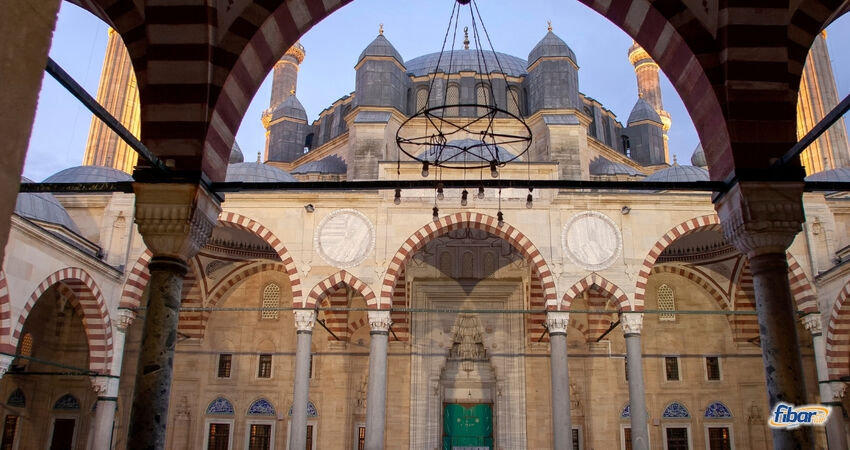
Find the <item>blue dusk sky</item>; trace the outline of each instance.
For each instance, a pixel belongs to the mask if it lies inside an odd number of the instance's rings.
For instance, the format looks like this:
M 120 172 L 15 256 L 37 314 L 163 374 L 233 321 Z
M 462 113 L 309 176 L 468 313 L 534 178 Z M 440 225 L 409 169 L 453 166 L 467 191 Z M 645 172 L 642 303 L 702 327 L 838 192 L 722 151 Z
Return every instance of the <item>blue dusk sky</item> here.
M 406 60 L 425 54 L 440 51 L 453 3 L 449 0 L 357 0 L 339 10 L 310 30 L 301 40 L 307 52 L 299 74 L 297 94 L 312 122 L 325 107 L 354 90 L 355 76 L 354 67 L 361 52 L 377 35 L 379 24 L 383 23 L 385 36 Z M 579 90 L 597 100 L 625 121 L 637 99 L 637 87 L 633 69 L 626 56 L 632 39 L 604 18 L 577 1 L 533 0 L 479 0 L 479 8 L 496 51 L 527 58 L 528 53 L 546 32 L 547 21 L 551 19 L 553 30 L 576 52 L 579 68 Z M 45 75 L 24 172 L 26 177 L 39 181 L 60 170 L 81 164 L 92 115 L 53 79 Z M 107 26 L 88 12 L 63 1 L 50 55 L 94 97 L 96 93 L 107 40 Z M 663 102 L 673 121 L 669 141 L 671 154 L 677 155 L 680 163 L 687 163 L 699 140 L 682 101 L 667 79 L 662 75 Z M 270 75 L 258 91 L 241 124 L 237 139 L 247 161 L 255 161 L 257 153 L 263 151 L 265 138 L 260 116 L 269 103 L 272 79 Z M 846 15 L 827 28 L 828 43 L 840 99 L 850 92 L 850 16 Z M 468 10 L 464 9 L 458 29 L 470 23 Z M 461 47 L 462 35 L 455 47 Z

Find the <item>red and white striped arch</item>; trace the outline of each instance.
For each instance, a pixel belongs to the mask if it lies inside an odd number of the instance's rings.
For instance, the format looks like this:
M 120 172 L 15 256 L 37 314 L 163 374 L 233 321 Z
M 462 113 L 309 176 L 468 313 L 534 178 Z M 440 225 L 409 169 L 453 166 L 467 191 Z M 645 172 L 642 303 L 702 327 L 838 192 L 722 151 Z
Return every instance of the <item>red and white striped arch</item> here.
M 850 299 L 850 280 L 842 288 L 835 300 L 830 316 L 826 332 L 826 357 L 829 379 L 835 381 L 846 376 L 850 376 Z
M 562 309 L 569 310 L 573 300 L 580 296 L 591 287 L 595 286 L 600 290 L 608 294 L 618 310 L 635 310 L 630 303 L 627 295 L 617 286 L 598 274 L 594 272 L 572 285 L 565 293 L 562 299 Z
M 341 270 L 316 284 L 311 291 L 302 305 L 305 308 L 317 308 L 325 298 L 336 290 L 345 285 L 356 291 L 362 295 L 367 305 L 367 308 L 374 309 L 379 309 L 377 305 L 377 298 L 373 290 L 365 283 L 345 270 Z
M 16 352 L 16 348 L 11 343 L 12 320 L 11 303 L 8 286 L 4 271 L 0 269 L 0 351 L 11 354 Z
M 721 231 L 719 219 L 717 215 L 713 214 L 698 217 L 690 219 L 677 225 L 670 230 L 660 239 L 654 244 L 643 262 L 637 277 L 634 301 L 635 310 L 643 310 L 644 306 L 647 281 L 652 272 L 655 263 L 662 252 L 676 240 L 681 237 L 699 231 L 705 231 L 712 230 Z
M 83 324 L 87 337 L 89 349 L 89 369 L 94 372 L 103 373 L 110 373 L 113 354 L 112 329 L 110 317 L 100 289 L 92 278 L 84 269 L 73 267 L 62 269 L 53 273 L 38 285 L 27 301 L 13 331 L 10 342 L 11 348 L 16 348 L 24 325 L 30 312 L 36 303 L 47 290 L 59 283 L 63 284 L 72 291 L 81 312 Z
M 430 222 L 415 232 L 407 238 L 390 261 L 382 282 L 380 302 L 377 306 L 378 309 L 386 309 L 390 307 L 397 278 L 402 271 L 405 264 L 412 255 L 430 240 L 454 230 L 468 228 L 485 231 L 508 242 L 518 250 L 534 271 L 538 272 L 543 287 L 545 300 L 547 305 L 555 305 L 557 301 L 554 279 L 541 253 L 534 245 L 531 240 L 516 228 L 508 224 L 498 227 L 496 218 L 488 215 L 472 212 L 463 212 L 441 217 L 436 221 Z
M 702 275 L 682 265 L 666 264 L 661 264 L 653 267 L 652 274 L 661 274 L 665 273 L 680 276 L 690 281 L 703 289 L 714 301 L 717 306 L 720 310 L 730 310 L 730 301 L 727 295 L 722 292 L 713 282 Z

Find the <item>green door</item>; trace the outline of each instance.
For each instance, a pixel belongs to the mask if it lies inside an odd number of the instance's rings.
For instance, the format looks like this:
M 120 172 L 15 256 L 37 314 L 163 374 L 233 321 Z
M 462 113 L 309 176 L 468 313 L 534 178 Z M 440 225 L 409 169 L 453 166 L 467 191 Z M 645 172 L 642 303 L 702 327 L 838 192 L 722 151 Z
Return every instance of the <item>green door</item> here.
M 444 408 L 443 426 L 444 430 L 443 443 L 443 450 L 453 450 L 459 447 L 461 448 L 492 449 L 493 443 L 492 404 L 446 404 Z

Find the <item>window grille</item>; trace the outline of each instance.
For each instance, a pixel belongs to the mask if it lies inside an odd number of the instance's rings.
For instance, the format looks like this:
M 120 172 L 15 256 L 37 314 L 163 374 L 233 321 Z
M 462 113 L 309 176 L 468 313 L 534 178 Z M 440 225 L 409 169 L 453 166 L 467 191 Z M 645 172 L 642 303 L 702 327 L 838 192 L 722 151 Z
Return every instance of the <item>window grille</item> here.
M 446 105 L 455 105 L 459 104 L 459 89 L 458 85 L 454 84 L 450 84 L 447 89 Z M 454 117 L 455 116 L 459 116 L 459 107 L 446 108 L 446 116 Z
M 220 354 L 218 360 L 218 369 L 217 374 L 218 378 L 230 378 L 231 374 L 232 360 L 232 354 Z
M 224 423 L 211 423 L 209 426 L 208 443 L 207 450 L 228 450 L 230 429 L 230 424 Z
M 479 84 L 476 89 L 476 103 L 480 105 L 490 105 L 490 93 L 488 87 L 483 84 Z M 482 116 L 487 113 L 487 108 L 478 108 L 477 116 Z
M 422 111 L 427 107 L 428 89 L 426 88 L 420 88 L 416 94 L 416 112 Z
M 664 311 L 675 311 L 675 307 L 673 290 L 667 284 L 663 284 L 658 287 L 656 294 L 658 309 Z M 675 314 L 669 313 L 661 313 L 659 316 L 659 320 L 664 321 L 671 321 L 675 320 Z
M 271 425 L 263 424 L 250 424 L 249 450 L 269 450 L 271 447 Z
M 518 89 L 514 88 L 508 88 L 506 93 L 507 95 L 507 111 L 512 114 L 519 117 L 520 116 L 519 99 L 519 93 Z
M 731 440 L 729 428 L 725 427 L 712 427 L 708 429 L 709 433 L 709 450 L 731 450 Z
M 717 356 L 705 357 L 706 371 L 706 375 L 708 380 L 712 381 L 716 381 L 721 379 L 719 360 Z
M 667 450 L 688 450 L 688 432 L 687 428 L 671 428 L 666 429 Z
M 259 358 L 258 374 L 258 378 L 271 378 L 272 362 L 272 355 L 268 354 L 261 354 Z
M 667 381 L 680 381 L 678 359 L 677 357 L 665 357 L 665 375 Z
M 33 342 L 33 338 L 31 333 L 26 333 L 23 337 L 21 343 L 20 355 L 27 356 L 32 356 Z
M 280 303 L 280 286 L 275 283 L 270 283 L 263 288 L 262 303 L 262 308 L 278 308 Z M 261 313 L 261 319 L 279 319 L 279 310 L 263 310 Z

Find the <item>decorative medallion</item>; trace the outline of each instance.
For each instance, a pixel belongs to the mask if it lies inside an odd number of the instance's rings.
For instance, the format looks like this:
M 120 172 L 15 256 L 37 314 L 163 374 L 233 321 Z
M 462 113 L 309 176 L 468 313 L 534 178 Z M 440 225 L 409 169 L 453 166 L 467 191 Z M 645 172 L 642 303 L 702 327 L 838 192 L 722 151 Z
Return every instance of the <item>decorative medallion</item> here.
M 605 269 L 613 264 L 622 251 L 622 237 L 620 231 L 614 221 L 605 214 L 594 211 L 588 211 L 574 215 L 565 225 L 562 232 L 562 245 L 565 253 L 572 262 L 586 270 L 595 271 Z
M 322 220 L 317 229 L 315 236 L 315 246 L 322 258 L 331 265 L 340 268 L 347 268 L 356 266 L 363 262 L 375 246 L 375 234 L 374 227 L 367 217 L 359 211 L 352 209 L 340 209 L 332 212 Z

